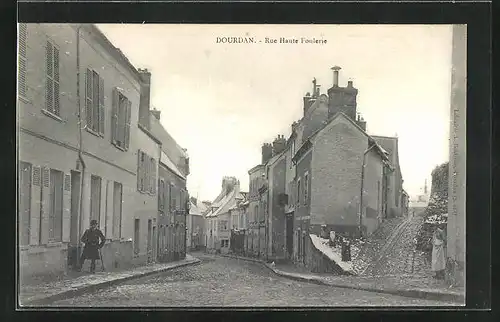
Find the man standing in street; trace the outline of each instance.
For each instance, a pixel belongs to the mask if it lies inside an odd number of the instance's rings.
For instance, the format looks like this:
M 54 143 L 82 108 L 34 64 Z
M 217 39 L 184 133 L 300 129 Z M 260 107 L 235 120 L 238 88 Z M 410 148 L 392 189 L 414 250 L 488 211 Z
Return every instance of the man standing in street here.
M 90 228 L 86 230 L 81 239 L 81 241 L 85 244 L 83 252 L 81 256 L 80 263 L 80 271 L 86 259 L 90 259 L 91 261 L 90 271 L 92 274 L 95 273 L 95 261 L 100 259 L 102 264 L 102 259 L 100 256 L 99 250 L 104 246 L 105 242 L 105 237 L 102 232 L 98 228 L 98 224 L 96 220 L 91 220 Z

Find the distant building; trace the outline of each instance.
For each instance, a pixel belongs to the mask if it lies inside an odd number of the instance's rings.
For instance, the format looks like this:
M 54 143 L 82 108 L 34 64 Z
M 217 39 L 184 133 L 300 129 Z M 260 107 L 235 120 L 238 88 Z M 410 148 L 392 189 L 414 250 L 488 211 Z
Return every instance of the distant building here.
M 210 209 L 206 215 L 206 235 L 208 238 L 206 247 L 208 251 L 225 253 L 229 253 L 231 231 L 230 222 L 230 209 L 236 205 L 239 197 L 241 197 L 240 190 L 240 183 L 235 177 L 224 177 L 222 181 L 222 187 L 221 192 L 218 197 L 214 200 L 210 206 Z
M 187 248 L 190 250 L 197 250 L 201 249 L 205 247 L 205 235 L 206 231 L 205 224 L 205 214 L 208 209 L 206 205 L 202 202 L 197 200 L 197 198 L 191 197 L 190 200 L 189 215 L 188 213 L 186 221 L 187 229 Z

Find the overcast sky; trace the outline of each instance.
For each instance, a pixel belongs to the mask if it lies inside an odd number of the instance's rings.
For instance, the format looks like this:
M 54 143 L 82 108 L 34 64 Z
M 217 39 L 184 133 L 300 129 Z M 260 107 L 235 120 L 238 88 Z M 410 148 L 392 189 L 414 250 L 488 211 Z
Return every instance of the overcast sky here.
M 435 166 L 448 160 L 451 60 L 451 25 L 408 25 L 404 26 L 352 25 L 101 25 L 99 27 L 115 45 L 122 50 L 136 68 L 149 68 L 152 73 L 152 105 L 161 111 L 161 122 L 181 146 L 188 149 L 191 173 L 188 178 L 189 195 L 212 201 L 220 191 L 222 178 L 225 174 L 240 178 L 243 191 L 248 191 L 248 170 L 261 162 L 261 143 L 271 141 L 278 134 L 290 135 L 291 123 L 302 116 L 302 96 L 311 89 L 313 76 L 317 79 L 323 94 L 332 84 L 331 66 L 337 65 L 341 67 L 339 83 L 342 87 L 351 79 L 358 90 L 358 110 L 367 122 L 368 134 L 399 137 L 400 162 L 406 191 L 412 196 L 420 193 L 421 188 Z M 309 38 L 326 39 L 327 44 L 265 44 L 265 37 Z M 216 44 L 216 36 L 254 37 L 263 43 L 249 44 Z

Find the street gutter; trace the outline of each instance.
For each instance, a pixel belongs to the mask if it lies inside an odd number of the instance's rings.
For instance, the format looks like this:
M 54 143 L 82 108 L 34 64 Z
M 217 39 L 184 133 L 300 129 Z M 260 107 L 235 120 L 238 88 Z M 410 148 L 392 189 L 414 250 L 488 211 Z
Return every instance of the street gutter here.
M 458 292 L 450 292 L 434 291 L 422 289 L 412 288 L 405 289 L 401 288 L 380 288 L 367 286 L 353 285 L 326 281 L 314 276 L 307 277 L 299 274 L 290 273 L 279 270 L 262 260 L 237 256 L 221 254 L 218 254 L 219 256 L 259 263 L 265 266 L 277 275 L 293 280 L 301 281 L 321 285 L 342 288 L 359 290 L 377 293 L 389 294 L 393 295 L 430 300 L 449 302 L 463 303 L 462 306 L 465 305 L 465 294 Z

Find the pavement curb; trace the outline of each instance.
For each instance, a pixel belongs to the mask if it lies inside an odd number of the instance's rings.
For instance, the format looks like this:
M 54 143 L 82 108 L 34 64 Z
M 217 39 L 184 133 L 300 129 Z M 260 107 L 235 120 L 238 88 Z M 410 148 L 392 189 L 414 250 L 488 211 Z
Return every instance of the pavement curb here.
M 461 294 L 457 294 L 440 292 L 435 292 L 417 289 L 385 289 L 373 287 L 367 287 L 328 282 L 322 280 L 318 278 L 309 278 L 301 276 L 280 271 L 274 268 L 264 261 L 255 259 L 229 255 L 221 254 L 216 254 L 220 256 L 249 261 L 262 264 L 277 275 L 293 280 L 302 281 L 315 284 L 335 287 L 359 290 L 378 293 L 388 294 L 421 299 L 441 301 L 452 302 L 465 303 L 465 296 Z
M 195 258 L 195 259 L 189 262 L 181 263 L 175 266 L 167 267 L 162 269 L 124 277 L 99 283 L 89 285 L 74 289 L 67 290 L 56 294 L 50 295 L 45 297 L 27 301 L 23 304 L 19 303 L 19 306 L 23 308 L 29 308 L 48 304 L 60 300 L 70 298 L 94 291 L 127 281 L 161 273 L 170 270 L 191 265 L 196 265 L 202 262 L 200 259 Z

